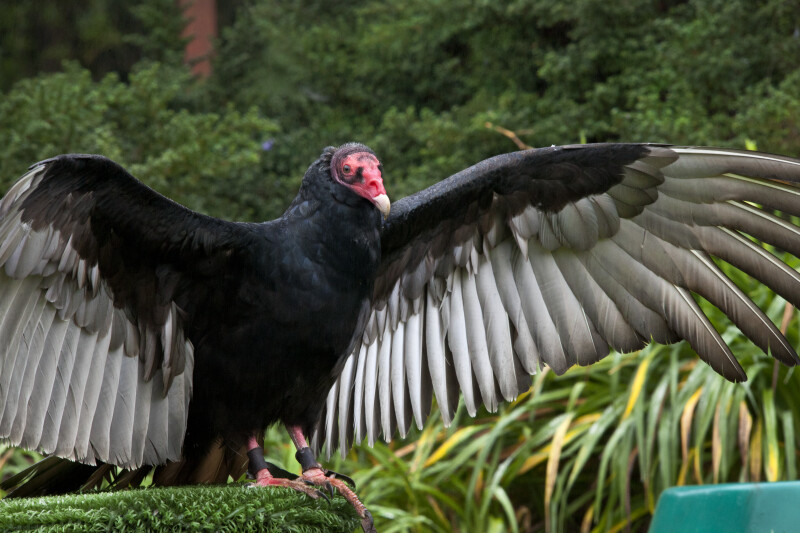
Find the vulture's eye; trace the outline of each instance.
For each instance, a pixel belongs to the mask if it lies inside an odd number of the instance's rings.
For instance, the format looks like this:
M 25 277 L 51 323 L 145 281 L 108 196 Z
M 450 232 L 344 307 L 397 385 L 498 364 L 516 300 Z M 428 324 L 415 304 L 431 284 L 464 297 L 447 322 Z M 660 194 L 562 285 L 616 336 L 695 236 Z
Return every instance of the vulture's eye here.
M 343 172 L 346 174 L 350 174 L 352 169 L 350 165 L 345 164 L 343 167 Z

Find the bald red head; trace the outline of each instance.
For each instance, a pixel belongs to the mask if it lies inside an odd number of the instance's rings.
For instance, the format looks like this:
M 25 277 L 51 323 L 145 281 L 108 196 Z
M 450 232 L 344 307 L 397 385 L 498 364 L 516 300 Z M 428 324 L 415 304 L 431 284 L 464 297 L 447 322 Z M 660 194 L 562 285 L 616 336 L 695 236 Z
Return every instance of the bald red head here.
M 364 145 L 352 144 L 342 146 L 335 152 L 331 162 L 331 169 L 332 177 L 341 184 L 348 187 L 361 196 L 373 203 L 382 213 L 385 219 L 389 214 L 390 202 L 383 184 L 381 165 L 375 154 Z

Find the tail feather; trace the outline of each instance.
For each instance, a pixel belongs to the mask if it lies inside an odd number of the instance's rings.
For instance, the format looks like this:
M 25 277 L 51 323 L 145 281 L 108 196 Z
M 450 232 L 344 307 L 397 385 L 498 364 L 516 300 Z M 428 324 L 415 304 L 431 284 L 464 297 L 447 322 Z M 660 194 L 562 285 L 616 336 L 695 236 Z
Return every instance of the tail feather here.
M 227 482 L 230 476 L 234 481 L 240 479 L 247 470 L 248 462 L 246 446 L 244 444 L 216 441 L 204 454 L 184 457 L 179 461 L 169 463 L 156 467 L 153 478 L 153 484 L 160 486 L 170 486 L 194 484 L 222 484 Z
M 48 457 L 0 483 L 0 489 L 8 491 L 7 498 L 53 495 L 95 488 L 103 481 L 103 474 L 99 478 L 95 474 L 103 469 L 104 465 L 87 465 L 56 457 Z

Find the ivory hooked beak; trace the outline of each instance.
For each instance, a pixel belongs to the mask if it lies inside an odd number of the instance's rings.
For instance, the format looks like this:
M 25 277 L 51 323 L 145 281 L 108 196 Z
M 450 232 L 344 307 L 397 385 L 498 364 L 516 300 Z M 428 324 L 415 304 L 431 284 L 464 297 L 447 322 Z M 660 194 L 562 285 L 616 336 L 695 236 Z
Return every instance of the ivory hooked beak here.
M 380 194 L 372 199 L 375 205 L 376 205 L 383 215 L 384 220 L 389 216 L 391 204 L 388 195 L 384 194 Z

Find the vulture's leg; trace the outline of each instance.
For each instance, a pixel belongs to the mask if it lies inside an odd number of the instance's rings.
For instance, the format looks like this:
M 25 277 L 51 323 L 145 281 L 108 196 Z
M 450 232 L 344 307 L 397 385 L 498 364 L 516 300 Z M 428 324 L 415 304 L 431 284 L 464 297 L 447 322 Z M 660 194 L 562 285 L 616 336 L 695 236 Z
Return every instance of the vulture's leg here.
M 307 444 L 301 428 L 297 426 L 287 426 L 287 430 L 297 449 L 296 457 L 302 468 L 303 474 L 299 479 L 309 484 L 324 487 L 332 492 L 335 488 L 355 509 L 362 520 L 362 528 L 367 533 L 375 532 L 372 516 L 352 489 L 347 484 L 345 480 L 356 486 L 350 478 L 325 469 L 317 462 L 313 452 Z

